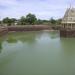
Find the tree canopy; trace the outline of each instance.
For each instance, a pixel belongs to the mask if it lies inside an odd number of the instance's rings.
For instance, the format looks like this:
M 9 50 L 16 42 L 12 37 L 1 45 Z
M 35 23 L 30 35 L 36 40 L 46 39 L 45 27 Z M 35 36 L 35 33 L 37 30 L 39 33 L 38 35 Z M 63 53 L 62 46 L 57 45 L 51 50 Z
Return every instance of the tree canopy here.
M 41 25 L 39 24 L 47 25 L 45 24 L 50 25 L 61 24 L 62 19 L 57 19 L 57 20 L 53 18 L 52 18 L 49 20 L 45 20 L 37 19 L 35 15 L 30 13 L 25 16 L 23 16 L 19 19 L 11 18 L 7 17 L 2 20 L 3 25 L 4 24 L 7 24 L 8 26 L 11 25 L 15 25 L 13 24 L 17 23 L 17 25 L 36 25 L 34 24 Z M 1 20 L 0 22 L 1 24 Z
M 34 25 L 37 19 L 35 15 L 30 13 L 26 16 L 26 22 L 27 24 L 31 24 Z
M 11 18 L 11 19 L 7 17 L 5 18 L 4 18 L 2 22 L 5 24 L 10 25 L 15 23 L 16 19 L 15 18 Z

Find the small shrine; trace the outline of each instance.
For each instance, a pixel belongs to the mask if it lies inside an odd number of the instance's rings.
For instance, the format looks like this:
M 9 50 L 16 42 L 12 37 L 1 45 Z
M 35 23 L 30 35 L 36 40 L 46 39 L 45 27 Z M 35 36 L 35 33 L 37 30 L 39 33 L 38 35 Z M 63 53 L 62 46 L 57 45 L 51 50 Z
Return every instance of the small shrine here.
M 67 9 L 64 16 L 62 20 L 62 27 L 65 29 L 75 29 L 75 8 L 71 7 Z

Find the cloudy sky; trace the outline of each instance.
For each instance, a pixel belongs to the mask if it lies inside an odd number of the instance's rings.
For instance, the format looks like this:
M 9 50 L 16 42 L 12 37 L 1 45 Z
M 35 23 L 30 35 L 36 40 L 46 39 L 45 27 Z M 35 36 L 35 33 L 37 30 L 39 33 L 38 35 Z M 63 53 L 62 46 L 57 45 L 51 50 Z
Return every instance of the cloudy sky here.
M 74 1 L 72 0 L 0 0 L 0 19 L 1 19 L 5 17 L 10 17 L 15 18 L 13 17 L 17 18 L 21 18 L 19 17 L 24 16 L 28 14 L 28 13 L 32 13 L 36 15 L 38 17 L 36 18 L 45 19 L 50 19 L 51 17 L 56 18 L 60 18 L 64 15 L 65 11 L 67 8 L 68 7 L 70 6 L 70 2 L 73 6 L 74 5 Z

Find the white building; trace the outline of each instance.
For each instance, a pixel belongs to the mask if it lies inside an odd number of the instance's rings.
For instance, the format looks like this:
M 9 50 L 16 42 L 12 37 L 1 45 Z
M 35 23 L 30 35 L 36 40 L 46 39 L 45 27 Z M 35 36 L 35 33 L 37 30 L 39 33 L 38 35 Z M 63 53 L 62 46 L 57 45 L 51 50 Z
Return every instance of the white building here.
M 74 29 L 75 27 L 75 8 L 68 8 L 62 20 L 62 27 L 68 29 Z

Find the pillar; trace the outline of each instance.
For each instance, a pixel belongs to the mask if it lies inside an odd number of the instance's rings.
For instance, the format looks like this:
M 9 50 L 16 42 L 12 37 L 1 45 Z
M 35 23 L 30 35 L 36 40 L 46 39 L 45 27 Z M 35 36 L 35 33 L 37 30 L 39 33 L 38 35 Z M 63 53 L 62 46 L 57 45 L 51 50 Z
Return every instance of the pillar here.
M 71 23 L 71 28 L 72 30 L 73 26 Z

